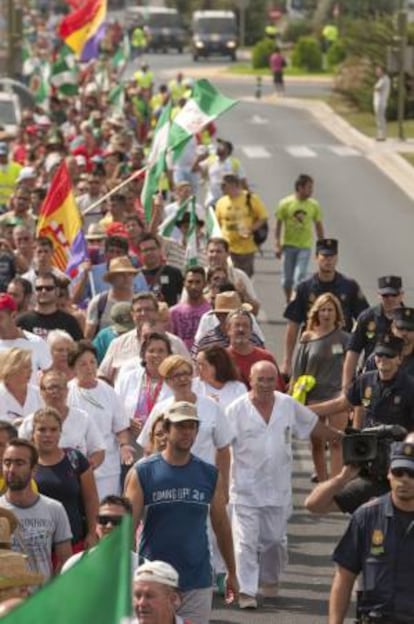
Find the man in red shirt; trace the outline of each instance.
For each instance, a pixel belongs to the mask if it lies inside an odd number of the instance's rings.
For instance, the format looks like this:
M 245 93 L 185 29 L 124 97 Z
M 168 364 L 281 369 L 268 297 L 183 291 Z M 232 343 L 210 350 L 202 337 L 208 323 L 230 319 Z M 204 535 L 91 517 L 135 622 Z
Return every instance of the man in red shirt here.
M 250 390 L 250 369 L 256 362 L 265 360 L 274 363 L 278 370 L 278 377 L 277 390 L 284 391 L 285 387 L 274 357 L 271 352 L 266 349 L 257 347 L 251 342 L 252 330 L 252 319 L 248 311 L 240 309 L 229 314 L 226 323 L 226 327 L 230 345 L 227 350 L 239 370 L 240 378 Z

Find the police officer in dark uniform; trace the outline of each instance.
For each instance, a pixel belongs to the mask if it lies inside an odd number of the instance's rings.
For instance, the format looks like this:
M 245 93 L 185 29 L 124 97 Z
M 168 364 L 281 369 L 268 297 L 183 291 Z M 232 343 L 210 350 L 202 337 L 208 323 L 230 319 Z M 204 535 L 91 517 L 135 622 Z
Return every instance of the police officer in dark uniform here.
M 402 362 L 399 370 L 404 372 L 414 378 L 414 308 L 405 307 L 401 307 L 394 310 L 392 323 L 390 328 L 392 334 L 402 339 L 404 342 L 402 353 Z M 366 362 L 364 371 L 375 370 L 376 366 L 375 361 L 375 356 L 372 354 Z
M 379 339 L 374 349 L 374 356 L 377 369 L 360 375 L 347 390 L 336 399 L 308 406 L 320 416 L 328 416 L 355 407 L 353 425 L 355 429 L 380 425 L 400 425 L 408 431 L 414 431 L 414 379 L 399 369 L 402 361 L 401 354 L 405 342 L 400 338 L 387 334 Z M 336 510 L 351 513 L 370 498 L 381 495 L 389 489 L 385 471 L 374 474 L 363 472 L 357 476 L 358 470 L 353 474 L 344 474 L 348 471 L 344 468 L 343 473 L 319 485 L 312 494 L 311 501 L 307 501 L 307 508 L 314 512 L 323 513 Z
M 357 621 L 361 624 L 412 624 L 414 620 L 414 446 L 411 434 L 406 441 L 394 446 L 388 476 L 392 492 L 368 502 L 355 512 L 344 535 L 335 549 L 333 558 L 337 566 L 331 589 L 329 608 L 329 624 L 343 624 L 350 601 L 352 589 L 357 576 L 361 573 L 361 580 L 357 603 Z
M 284 355 L 281 371 L 290 377 L 292 365 L 292 356 L 300 328 L 306 321 L 309 310 L 318 296 L 327 292 L 334 294 L 341 301 L 345 322 L 345 331 L 351 331 L 353 323 L 358 317 L 360 313 L 368 307 L 368 303 L 356 281 L 336 271 L 336 267 L 338 260 L 338 241 L 334 239 L 319 239 L 316 244 L 316 260 L 318 267 L 317 272 L 309 278 L 300 283 L 293 300 L 288 303 L 284 315 L 288 322 L 285 334 Z
M 381 301 L 378 305 L 372 306 L 362 312 L 359 316 L 350 338 L 343 368 L 343 372 L 342 387 L 347 388 L 353 379 L 355 372 L 361 353 L 363 353 L 365 362 L 372 352 L 378 336 L 389 333 L 392 321 L 392 313 L 395 308 L 402 305 L 402 301 L 403 293 L 401 276 L 383 276 L 378 279 L 378 291 Z

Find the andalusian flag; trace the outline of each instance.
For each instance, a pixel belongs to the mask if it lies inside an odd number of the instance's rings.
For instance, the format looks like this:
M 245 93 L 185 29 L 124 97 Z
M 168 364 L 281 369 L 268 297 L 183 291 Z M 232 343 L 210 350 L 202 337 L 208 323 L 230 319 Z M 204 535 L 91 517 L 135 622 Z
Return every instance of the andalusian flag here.
M 164 108 L 158 120 L 155 130 L 150 152 L 147 159 L 147 167 L 144 184 L 141 195 L 141 202 L 144 208 L 146 222 L 150 222 L 152 207 L 152 199 L 159 189 L 159 182 L 162 175 L 167 170 L 166 161 L 169 131 L 171 123 L 170 119 L 172 106 L 170 101 Z
M 79 59 L 85 47 L 90 40 L 94 40 L 95 35 L 99 32 L 106 18 L 107 4 L 107 0 L 86 0 L 83 4 L 65 17 L 63 19 L 59 27 L 59 35 L 64 41 L 74 52 Z
M 128 514 L 123 520 L 121 526 L 100 541 L 96 548 L 86 554 L 70 569 L 53 580 L 3 618 L 5 624 L 44 624 L 48 622 L 55 624 L 126 624 L 132 622 L 131 613 L 132 609 L 131 588 L 131 539 L 132 533 L 131 518 Z
M 37 236 L 45 236 L 53 242 L 54 247 L 53 264 L 62 271 L 75 278 L 79 265 L 88 258 L 87 248 L 82 227 L 82 221 L 80 213 L 75 201 L 72 185 L 66 163 L 63 161 L 57 170 L 53 178 L 47 195 L 41 207 L 37 228 Z
M 116 51 L 111 60 L 112 67 L 116 70 L 118 75 L 122 74 L 130 58 L 131 51 L 129 38 L 127 34 L 125 34 L 123 40 L 119 45 Z
M 176 213 L 166 218 L 160 225 L 158 229 L 158 233 L 163 237 L 170 237 L 178 223 L 184 215 L 189 209 L 190 202 L 192 198 L 190 197 L 180 204 Z
M 65 96 L 70 96 L 78 94 L 79 70 L 78 65 L 72 50 L 64 44 L 59 51 L 58 57 L 51 67 L 51 75 L 50 80 L 52 84 L 57 90 L 60 93 Z
M 198 246 L 197 231 L 196 197 L 192 196 L 190 204 L 190 219 L 189 228 L 187 234 L 186 245 L 185 264 L 186 268 L 196 266 L 200 263 L 198 258 L 199 254 Z
M 151 217 L 152 197 L 157 191 L 161 175 L 166 169 L 166 154 L 171 154 L 173 161 L 177 161 L 189 140 L 205 126 L 238 102 L 224 96 L 213 87 L 209 81 L 202 79 L 195 82 L 192 97 L 171 121 L 171 102 L 165 107 L 159 119 L 157 124 L 151 149 L 148 159 L 148 167 L 141 197 L 141 201 L 145 209 L 146 219 L 148 223 Z
M 223 95 L 206 79 L 200 79 L 195 82 L 192 95 L 183 107 L 174 118 L 170 129 L 168 141 L 169 147 L 173 152 L 173 158 L 175 162 L 178 159 L 190 138 L 199 132 L 208 124 L 214 120 L 238 102 Z
M 125 100 L 125 93 L 124 86 L 121 82 L 113 87 L 110 91 L 108 95 L 108 101 L 113 111 L 119 114 L 123 114 L 124 110 Z
M 217 218 L 214 208 L 210 204 L 206 210 L 206 231 L 208 239 L 218 237 L 219 239 L 223 237 L 222 231 Z

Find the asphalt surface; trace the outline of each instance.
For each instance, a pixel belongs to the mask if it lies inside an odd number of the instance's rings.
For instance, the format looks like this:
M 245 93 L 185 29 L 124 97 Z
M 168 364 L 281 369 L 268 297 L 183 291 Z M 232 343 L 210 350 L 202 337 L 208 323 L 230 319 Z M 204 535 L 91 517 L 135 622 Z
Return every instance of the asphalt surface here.
M 222 71 L 223 63 L 208 61 L 202 66 L 206 76 L 226 95 L 240 99 L 240 103 L 218 121 L 218 135 L 231 140 L 236 146 L 235 154 L 241 159 L 249 181 L 265 202 L 273 223 L 273 211 L 279 199 L 292 191 L 295 178 L 301 173 L 308 173 L 316 179 L 315 194 L 323 207 L 326 235 L 340 239 L 340 259 L 339 270 L 357 279 L 370 302 L 376 302 L 376 277 L 385 274 L 402 275 L 406 293 L 406 305 L 414 305 L 414 276 L 412 272 L 412 233 L 414 229 L 413 200 L 374 164 L 370 156 L 375 144 L 366 149 L 353 147 L 351 137 L 340 140 L 303 107 L 268 103 L 266 99 L 272 88 L 270 83 L 264 85 L 264 101 L 255 100 L 252 82 L 244 78 L 226 77 Z M 311 485 L 309 479 L 312 469 L 308 445 L 301 443 L 296 446 L 293 483 L 294 495 L 294 513 L 289 525 L 289 541 L 290 563 L 282 582 L 280 596 L 274 600 L 267 600 L 255 611 L 240 611 L 236 606 L 224 607 L 220 599 L 216 600 L 212 622 L 219 624 L 234 622 L 257 624 L 318 624 L 327 621 L 327 602 L 333 570 L 331 554 L 337 540 L 346 526 L 346 518 L 339 514 L 322 518 L 309 515 L 303 508 L 303 501 Z M 280 360 L 282 356 L 284 323 L 283 318 L 284 301 L 280 283 L 280 266 L 273 253 L 273 237 L 269 236 L 262 255 L 257 257 L 255 284 L 262 306 L 260 317 L 268 346 Z M 165 81 L 179 69 L 190 76 L 200 68 L 201 63 L 195 64 L 185 55 L 149 55 L 150 68 Z M 325 83 L 288 83 L 288 95 L 311 97 L 323 95 L 330 86 Z

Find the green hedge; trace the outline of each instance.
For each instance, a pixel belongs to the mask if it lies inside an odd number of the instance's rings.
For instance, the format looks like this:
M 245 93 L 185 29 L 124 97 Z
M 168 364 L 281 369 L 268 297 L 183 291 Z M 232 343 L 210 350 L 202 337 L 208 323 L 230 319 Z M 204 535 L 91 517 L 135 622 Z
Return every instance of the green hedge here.
M 300 37 L 295 46 L 291 57 L 292 65 L 306 70 L 310 72 L 317 72 L 322 70 L 322 66 L 323 60 L 321 47 L 319 41 L 315 37 L 308 36 L 304 37 Z
M 269 39 L 270 38 L 265 38 L 256 43 L 252 51 L 252 65 L 253 69 L 260 69 L 265 68 L 269 66 L 269 58 L 275 48 L 275 42 Z

